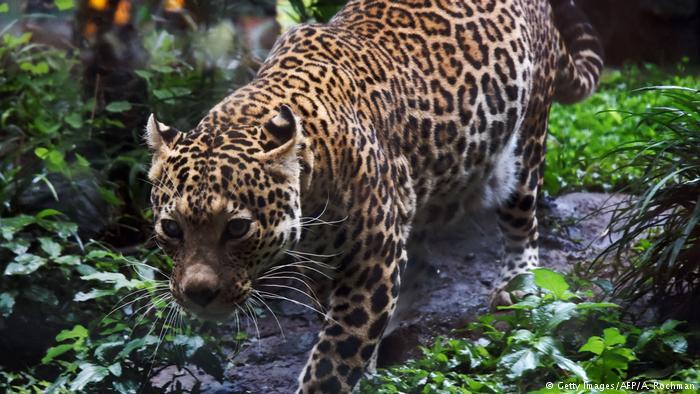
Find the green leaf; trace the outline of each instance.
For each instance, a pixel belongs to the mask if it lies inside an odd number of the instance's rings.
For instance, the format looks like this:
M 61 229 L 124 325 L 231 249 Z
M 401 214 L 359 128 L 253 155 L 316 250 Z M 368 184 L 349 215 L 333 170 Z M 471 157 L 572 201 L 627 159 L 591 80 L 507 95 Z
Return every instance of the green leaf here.
M 556 354 L 551 356 L 559 367 L 563 369 L 573 373 L 578 376 L 581 381 L 585 382 L 589 381 L 588 377 L 583 367 L 571 360 L 559 354 Z
M 46 355 L 42 358 L 41 363 L 43 364 L 47 364 L 57 357 L 73 349 L 73 344 L 59 344 L 59 345 L 52 347 L 48 349 Z
M 111 374 L 117 377 L 120 377 L 122 373 L 122 368 L 120 363 L 118 362 L 109 366 L 108 369 Z
M 81 372 L 78 375 L 73 381 L 70 386 L 70 390 L 75 392 L 83 390 L 87 385 L 91 383 L 100 381 L 109 375 L 109 371 L 107 368 L 89 363 L 85 363 L 80 365 Z
M 42 266 L 46 264 L 47 260 L 45 258 L 29 253 L 25 253 L 25 254 L 17 256 L 14 261 L 8 264 L 4 272 L 5 275 L 26 275 L 31 273 L 35 271 Z
M 196 351 L 204 345 L 204 340 L 199 336 L 195 336 L 177 335 L 173 340 L 173 344 L 177 346 L 183 346 L 185 349 L 186 355 L 188 358 L 193 356 Z
M 5 13 L 9 12 L 9 4 L 7 3 L 2 3 L 4 4 L 0 4 L 0 13 Z
M 663 333 L 664 332 L 674 331 L 677 326 L 681 324 L 682 324 L 682 322 L 677 320 L 667 320 L 661 325 L 660 329 Z
M 73 327 L 72 329 L 68 330 L 62 330 L 56 337 L 56 341 L 63 341 L 67 339 L 77 339 L 75 338 L 82 339 L 87 338 L 88 334 L 88 330 L 82 325 L 78 324 Z
M 29 241 L 24 239 L 20 238 L 19 239 L 15 239 L 11 241 L 5 242 L 0 245 L 1 246 L 9 250 L 16 255 L 20 255 L 26 253 L 31 245 Z
M 115 295 L 116 291 L 112 289 L 107 290 L 99 289 L 93 289 L 87 292 L 79 292 L 75 294 L 73 300 L 77 302 L 82 302 L 86 301 L 107 296 Z
M 536 323 L 538 327 L 544 327 L 549 331 L 553 330 L 561 324 L 562 322 L 570 320 L 575 314 L 576 308 L 576 304 L 568 302 L 558 301 L 553 302 L 542 307 L 538 308 L 533 311 L 532 319 Z
M 68 115 L 67 115 L 64 119 L 67 124 L 75 129 L 79 129 L 82 125 L 82 118 L 80 114 L 78 113 L 72 113 Z
M 62 215 L 62 212 L 59 211 L 54 209 L 44 209 L 34 216 L 38 219 L 43 219 L 52 216 Z
M 54 259 L 60 256 L 62 249 L 61 245 L 56 242 L 50 238 L 46 237 L 40 237 L 39 240 L 41 249 L 50 257 Z
M 536 369 L 539 361 L 539 354 L 531 349 L 523 349 L 506 355 L 501 358 L 500 364 L 508 370 L 507 375 L 509 378 L 514 379 L 521 377 L 526 371 Z
M 81 257 L 77 255 L 66 255 L 58 257 L 53 261 L 57 263 L 57 264 L 71 266 L 76 266 L 80 264 L 81 262 Z
M 606 347 L 611 347 L 620 344 L 625 344 L 626 340 L 626 336 L 622 335 L 619 330 L 615 326 L 610 328 L 606 328 L 603 332 L 603 340 Z
M 152 335 L 147 335 L 146 337 L 140 338 L 135 339 L 129 342 L 119 353 L 116 358 L 119 359 L 123 359 L 127 357 L 133 351 L 137 349 L 141 349 L 146 347 L 146 346 L 154 344 L 158 342 L 158 338 Z
M 111 349 L 120 348 L 124 345 L 124 340 L 116 340 L 118 341 L 105 342 L 96 347 L 94 351 L 94 355 L 100 359 L 104 361 L 106 351 Z M 103 334 L 105 333 L 100 333 Z
M 569 288 L 569 286 L 564 277 L 558 273 L 546 268 L 533 269 L 535 284 L 540 287 L 553 293 L 557 298 L 561 298 Z
M 104 201 L 111 205 L 116 206 L 120 206 L 124 204 L 124 202 L 115 194 L 113 190 L 102 187 L 100 187 L 99 190 L 100 195 Z
M 55 4 L 59 11 L 63 11 L 71 9 L 74 7 L 74 1 L 72 0 L 54 0 L 54 4 Z
M 81 279 L 86 280 L 96 280 L 105 283 L 112 284 L 116 290 L 126 287 L 127 288 L 132 288 L 136 286 L 140 283 L 138 280 L 128 280 L 124 275 L 120 273 L 106 272 L 98 272 L 90 275 L 82 276 Z
M 614 303 L 604 302 L 595 303 L 589 302 L 584 302 L 582 303 L 576 304 L 576 309 L 582 310 L 595 309 L 620 308 L 619 307 L 619 305 Z
M 597 355 L 601 355 L 605 348 L 605 345 L 602 338 L 597 336 L 591 336 L 588 340 L 579 350 L 579 352 L 589 352 L 593 353 Z
M 132 107 L 130 103 L 126 101 L 116 101 L 108 104 L 105 108 L 108 112 L 118 113 L 130 110 Z
M 12 313 L 15 302 L 15 297 L 11 294 L 7 292 L 2 292 L 4 293 L 0 293 L 0 314 L 3 317 L 8 317 Z
M 686 353 L 688 346 L 687 340 L 683 336 L 679 335 L 671 335 L 673 336 L 663 337 L 662 342 L 670 348 L 673 352 L 681 354 Z
M 14 235 L 19 231 L 26 226 L 35 222 L 36 220 L 33 216 L 25 215 L 19 215 L 14 217 L 8 218 L 0 218 L 0 231 L 3 237 L 8 241 L 13 239 Z

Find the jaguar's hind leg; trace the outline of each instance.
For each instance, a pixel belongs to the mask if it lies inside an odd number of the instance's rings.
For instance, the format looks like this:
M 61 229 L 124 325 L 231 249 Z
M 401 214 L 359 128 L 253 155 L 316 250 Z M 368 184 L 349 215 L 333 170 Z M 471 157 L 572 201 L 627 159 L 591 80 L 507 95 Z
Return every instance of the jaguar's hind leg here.
M 498 222 L 503 238 L 502 268 L 491 298 L 491 306 L 508 305 L 512 303 L 510 295 L 506 290 L 506 286 L 516 277 L 529 272 L 539 265 L 538 236 L 538 226 L 536 214 L 536 206 L 538 191 L 542 183 L 547 122 L 547 117 L 549 106 L 539 101 L 536 109 L 530 107 L 529 114 L 541 114 L 526 118 L 515 155 L 516 161 L 516 187 L 509 199 L 498 208 Z

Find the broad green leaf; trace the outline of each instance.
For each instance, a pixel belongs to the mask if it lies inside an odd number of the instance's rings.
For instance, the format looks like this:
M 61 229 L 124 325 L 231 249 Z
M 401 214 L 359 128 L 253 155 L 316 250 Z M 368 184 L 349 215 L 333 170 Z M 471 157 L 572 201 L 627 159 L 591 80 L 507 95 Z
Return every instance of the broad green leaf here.
M 4 272 L 5 275 L 26 275 L 31 273 L 35 271 L 42 266 L 46 264 L 47 260 L 44 258 L 30 253 L 26 253 L 16 257 L 13 262 L 9 263 L 6 268 Z
M 25 215 L 18 215 L 18 216 L 7 218 L 0 218 L 0 232 L 2 232 L 2 237 L 9 241 L 13 239 L 14 235 L 19 231 L 26 226 L 35 222 L 36 220 L 33 216 Z
M 72 113 L 68 115 L 64 118 L 64 119 L 66 123 L 75 129 L 79 129 L 82 125 L 82 118 L 80 114 L 78 113 Z
M 190 357 L 200 348 L 204 345 L 204 340 L 199 336 L 195 336 L 177 335 L 173 340 L 173 344 L 178 346 L 182 346 L 185 348 L 186 356 Z
M 116 290 L 126 287 L 127 288 L 131 288 L 139 284 L 139 280 L 128 280 L 124 275 L 120 273 L 108 272 L 98 272 L 90 275 L 82 276 L 81 279 L 86 280 L 96 280 L 105 283 L 112 284 Z
M 510 337 L 509 340 L 516 342 L 526 342 L 533 338 L 533 334 L 531 331 L 524 329 L 518 329 L 520 330 L 516 330 Z
M 606 328 L 603 332 L 603 340 L 606 347 L 611 347 L 620 344 L 625 344 L 626 340 L 626 336 L 622 335 L 619 330 L 615 326 L 610 328 Z
M 544 327 L 550 331 L 558 327 L 562 322 L 567 321 L 575 314 L 576 304 L 568 302 L 558 301 L 553 302 L 536 309 L 532 312 L 532 318 L 538 327 Z
M 533 269 L 535 284 L 540 287 L 553 293 L 557 298 L 561 298 L 569 288 L 569 286 L 564 277 L 558 273 L 546 268 Z
M 109 375 L 109 371 L 107 368 L 89 363 L 85 363 L 80 365 L 81 372 L 78 375 L 73 381 L 70 386 L 70 391 L 80 391 L 84 389 L 87 385 L 91 383 L 100 381 Z
M 552 355 L 552 357 L 559 367 L 563 369 L 573 373 L 578 376 L 581 381 L 585 382 L 589 381 L 588 377 L 583 367 L 578 364 L 570 359 L 558 354 Z
M 673 352 L 681 354 L 685 353 L 688 349 L 688 345 L 687 341 L 683 336 L 679 335 L 673 335 L 671 336 L 663 337 L 662 342 L 670 348 Z
M 661 325 L 660 330 L 664 332 L 673 331 L 674 331 L 677 326 L 683 323 L 683 322 L 676 320 L 667 320 Z
M 106 351 L 111 349 L 120 348 L 124 345 L 124 340 L 116 340 L 118 341 L 104 342 L 100 344 L 100 345 L 96 347 L 94 351 L 94 355 L 100 359 L 104 359 Z M 103 334 L 105 333 L 100 333 Z
M 75 339 L 79 340 L 87 338 L 88 334 L 88 330 L 82 325 L 78 324 L 73 327 L 72 329 L 68 330 L 62 330 L 56 337 L 56 341 L 60 342 L 69 339 Z
M 98 298 L 114 295 L 117 291 L 113 289 L 103 290 L 105 289 L 92 289 L 87 292 L 79 292 L 75 294 L 73 300 L 77 302 L 82 302 Z
M 149 345 L 152 345 L 158 342 L 158 338 L 153 335 L 148 335 L 148 336 L 140 338 L 135 339 L 126 344 L 117 356 L 116 359 L 123 359 L 127 357 L 131 352 L 135 350 L 144 348 Z
M 539 361 L 539 355 L 532 349 L 526 348 L 503 356 L 499 364 L 508 370 L 507 375 L 509 378 L 514 379 L 521 377 L 526 371 L 536 369 Z
M 77 237 L 78 226 L 74 223 L 61 221 L 46 220 L 42 220 L 38 222 L 45 229 L 54 233 L 64 240 L 71 236 Z
M 81 257 L 77 255 L 63 255 L 53 260 L 58 264 L 63 265 L 74 266 L 79 265 L 81 262 Z
M 100 187 L 99 190 L 100 195 L 104 201 L 111 205 L 116 206 L 120 206 L 124 204 L 124 202 L 115 194 L 113 190 L 102 187 Z
M 3 3 L 1 4 L 0 5 L 0 13 L 5 13 L 9 12 L 9 4 L 7 3 Z
M 108 104 L 105 108 L 108 112 L 118 113 L 130 110 L 132 107 L 130 103 L 126 101 L 116 101 Z
M 122 373 L 122 368 L 120 363 L 118 362 L 109 366 L 108 369 L 111 374 L 117 377 L 120 377 Z
M 604 345 L 603 339 L 597 336 L 591 336 L 588 340 L 579 350 L 579 352 L 589 352 L 593 353 L 597 355 L 601 355 L 605 348 L 605 343 Z
M 657 336 L 657 330 L 651 329 L 646 329 L 639 335 L 635 349 L 640 350 L 638 349 L 643 349 L 649 342 Z
M 46 355 L 41 359 L 42 364 L 47 364 L 57 357 L 71 350 L 73 350 L 74 346 L 73 344 L 59 344 L 59 345 L 52 347 L 48 349 Z
M 62 250 L 62 246 L 50 238 L 46 237 L 40 237 L 39 240 L 41 249 L 48 255 L 53 259 L 59 257 Z
M 20 255 L 26 253 L 31 245 L 29 241 L 20 238 L 0 244 L 1 246 L 9 250 L 16 255 Z
M 4 293 L 0 293 L 0 315 L 3 317 L 8 317 L 12 313 L 15 302 L 15 297 L 11 294 L 7 292 L 2 292 Z

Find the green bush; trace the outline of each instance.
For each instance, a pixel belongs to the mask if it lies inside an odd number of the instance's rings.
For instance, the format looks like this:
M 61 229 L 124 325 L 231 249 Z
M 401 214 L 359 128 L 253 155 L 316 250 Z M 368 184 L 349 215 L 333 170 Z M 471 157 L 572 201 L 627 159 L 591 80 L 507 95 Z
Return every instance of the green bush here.
M 591 301 L 593 293 L 590 283 L 574 292 L 562 275 L 547 269 L 536 269 L 533 275 L 524 277 L 521 286 L 531 294 L 509 307 L 500 310 L 510 312 L 485 315 L 467 327 L 474 337 L 452 339 L 438 338 L 432 347 L 422 349 L 423 357 L 400 366 L 382 370 L 371 379 L 362 383 L 362 393 L 511 393 L 515 392 L 546 393 L 564 393 L 599 392 L 592 389 L 585 389 L 584 383 L 616 385 L 620 382 L 646 383 L 646 392 L 670 392 L 653 388 L 662 383 L 679 383 L 688 387 L 674 392 L 695 393 L 691 388 L 700 374 L 700 359 L 689 354 L 686 334 L 678 330 L 681 322 L 670 320 L 657 327 L 639 328 L 623 321 L 619 308 L 613 303 Z M 624 387 L 604 392 L 633 393 L 639 389 Z
M 550 112 L 544 190 L 551 195 L 557 195 L 563 192 L 579 190 L 608 191 L 621 188 L 637 181 L 642 174 L 639 169 L 624 165 L 633 158 L 633 152 L 613 157 L 606 155 L 610 150 L 626 143 L 649 140 L 657 136 L 655 129 L 644 127 L 637 127 L 638 119 L 628 114 L 642 113 L 653 107 L 660 107 L 670 103 L 669 98 L 661 95 L 652 96 L 643 94 L 636 89 L 657 85 L 669 85 L 700 89 L 700 78 L 697 69 L 682 63 L 671 69 L 662 69 L 654 65 L 628 66 L 618 70 L 606 70 L 597 93 L 580 103 L 568 106 L 555 104 Z
M 700 293 L 700 271 L 698 265 L 700 252 L 700 90 L 667 86 L 645 89 L 643 96 L 653 102 L 664 102 L 664 106 L 655 106 L 633 116 L 639 123 L 638 130 L 652 130 L 653 138 L 624 145 L 610 152 L 608 156 L 614 159 L 631 157 L 620 170 L 638 173 L 638 180 L 623 190 L 633 196 L 626 203 L 614 210 L 610 227 L 620 234 L 601 255 L 596 263 L 597 268 L 604 270 L 615 260 L 618 273 L 615 277 L 617 293 L 631 302 L 652 294 L 656 303 L 669 302 L 674 308 L 666 308 L 666 313 L 688 311 L 695 309 Z
M 185 48 L 196 40 L 207 48 L 207 40 L 219 40 L 224 32 L 203 31 L 200 36 L 177 37 L 159 30 L 144 31 L 150 61 L 146 67 L 135 72 L 146 84 L 150 94 L 143 103 L 120 101 L 101 103 L 82 93 L 79 52 L 68 53 L 32 43 L 30 34 L 17 36 L 7 33 L 0 38 L 0 125 L 5 134 L 0 142 L 0 262 L 0 346 L 7 352 L 20 351 L 0 365 L 0 392 L 132 392 L 149 387 L 148 377 L 164 366 L 191 363 L 220 380 L 223 373 L 222 339 L 208 338 L 214 332 L 211 326 L 181 318 L 182 312 L 169 294 L 167 278 L 172 263 L 155 250 L 139 245 L 148 239 L 138 231 L 149 227 L 148 190 L 145 178 L 150 155 L 142 141 L 141 128 L 128 128 L 121 120 L 130 113 L 152 108 L 164 120 L 190 128 L 210 107 L 250 73 L 242 68 L 217 67 L 211 50 L 188 56 Z M 103 240 L 117 240 L 130 254 L 122 254 Z M 81 217 L 82 201 L 91 206 L 93 217 Z M 94 232 L 78 226 L 78 220 L 86 226 L 94 222 L 104 222 Z M 35 203 L 41 195 L 49 195 L 53 201 Z M 124 230 L 140 238 L 123 240 Z M 219 56 L 235 56 L 228 47 Z M 97 240 L 84 241 L 84 233 Z

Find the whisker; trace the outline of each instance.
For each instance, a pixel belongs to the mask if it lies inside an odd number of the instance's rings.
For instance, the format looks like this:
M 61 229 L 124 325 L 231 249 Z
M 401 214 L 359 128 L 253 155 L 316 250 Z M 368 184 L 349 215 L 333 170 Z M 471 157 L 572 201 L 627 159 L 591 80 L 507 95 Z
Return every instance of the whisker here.
M 326 316 L 326 313 L 304 303 L 276 294 L 261 290 L 256 290 L 261 296 L 274 299 L 284 300 L 303 307 L 311 310 L 326 318 L 335 323 L 338 323 L 329 316 Z
M 267 303 L 263 300 L 261 296 L 259 296 L 255 290 L 250 295 L 260 302 L 271 314 L 275 320 L 277 324 L 281 334 L 284 340 L 286 340 L 285 336 L 284 331 L 276 315 Z
M 292 290 L 303 295 L 307 297 L 316 304 L 320 309 L 321 305 L 321 304 L 319 300 L 313 296 L 297 288 L 291 286 L 276 284 L 262 284 L 259 286 L 273 287 L 278 288 L 282 288 Z
M 308 269 L 308 270 L 313 271 L 329 279 L 333 279 L 329 275 L 317 268 L 304 265 L 305 261 L 297 261 L 295 262 L 286 264 L 274 267 L 266 271 L 264 275 L 275 273 L 281 269 L 288 268 L 292 267 Z M 330 269 L 332 268 L 326 267 L 321 267 L 324 269 Z
M 317 254 L 308 252 L 304 252 L 296 250 L 288 250 L 288 248 L 285 252 L 299 255 L 304 256 L 322 257 L 326 258 L 340 256 L 341 252 L 334 254 Z
M 308 283 L 301 279 L 297 277 L 289 276 L 278 276 L 274 277 L 260 278 L 258 279 L 288 279 L 295 280 L 302 283 L 309 291 L 313 296 L 313 300 L 314 299 L 318 301 L 318 297 L 313 289 Z M 264 286 L 266 285 L 264 284 L 260 284 Z

